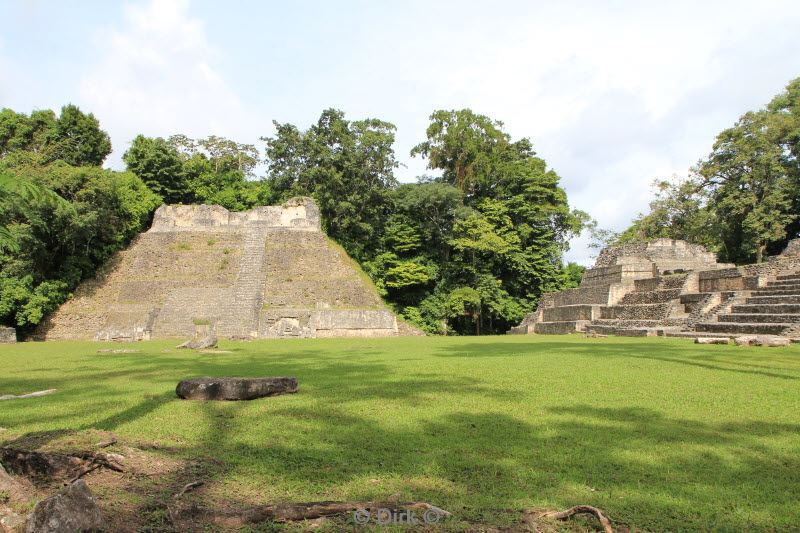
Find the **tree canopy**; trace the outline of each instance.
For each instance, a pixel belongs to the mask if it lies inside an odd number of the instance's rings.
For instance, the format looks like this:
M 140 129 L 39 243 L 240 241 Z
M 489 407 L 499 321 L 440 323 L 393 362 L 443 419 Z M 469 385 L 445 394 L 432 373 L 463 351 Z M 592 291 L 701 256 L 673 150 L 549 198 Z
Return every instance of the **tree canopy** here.
M 160 195 L 166 203 L 196 203 L 217 204 L 232 210 L 242 210 L 269 203 L 273 196 L 264 180 L 252 180 L 254 169 L 259 161 L 259 154 L 254 145 L 241 144 L 231 140 L 215 136 L 197 140 L 177 133 L 168 138 L 137 136 L 123 156 L 128 169 L 142 179 L 150 189 Z
M 657 193 L 647 214 L 640 215 L 626 231 L 612 240 L 619 242 L 636 238 L 672 237 L 702 244 L 719 255 L 720 259 L 741 264 L 762 261 L 765 255 L 779 253 L 791 238 L 797 237 L 800 230 L 800 116 L 800 78 L 794 80 L 764 108 L 746 113 L 732 126 L 718 135 L 710 153 L 693 168 L 688 178 L 674 182 L 662 181 L 657 183 Z
M 274 136 L 261 138 L 265 141 L 270 185 L 276 199 L 281 201 L 294 196 L 312 196 L 318 203 L 326 232 L 337 241 L 354 257 L 362 259 L 369 255 L 371 244 L 377 240 L 389 214 L 389 193 L 396 184 L 394 170 L 397 166 L 393 147 L 395 126 L 377 119 L 369 119 L 351 122 L 345 119 L 343 112 L 333 109 L 323 111 L 318 121 L 306 131 L 301 131 L 295 125 L 274 123 L 276 131 Z
M 0 109 L 0 159 L 16 152 L 25 152 L 36 155 L 38 162 L 44 164 L 59 160 L 74 166 L 100 166 L 111 150 L 111 143 L 108 134 L 100 129 L 98 120 L 91 113 L 85 114 L 76 106 L 70 104 L 63 107 L 58 118 L 52 110 L 37 110 L 28 115 L 8 109 Z

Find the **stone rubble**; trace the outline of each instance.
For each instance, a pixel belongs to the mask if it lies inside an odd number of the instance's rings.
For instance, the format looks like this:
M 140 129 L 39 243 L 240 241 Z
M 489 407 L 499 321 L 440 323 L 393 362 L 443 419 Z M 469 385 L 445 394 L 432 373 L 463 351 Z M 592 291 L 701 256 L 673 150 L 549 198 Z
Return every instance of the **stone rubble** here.
M 95 531 L 103 528 L 103 518 L 92 494 L 84 480 L 79 479 L 52 496 L 41 501 L 36 505 L 28 519 L 26 529 L 26 533 L 72 533 L 78 531 Z

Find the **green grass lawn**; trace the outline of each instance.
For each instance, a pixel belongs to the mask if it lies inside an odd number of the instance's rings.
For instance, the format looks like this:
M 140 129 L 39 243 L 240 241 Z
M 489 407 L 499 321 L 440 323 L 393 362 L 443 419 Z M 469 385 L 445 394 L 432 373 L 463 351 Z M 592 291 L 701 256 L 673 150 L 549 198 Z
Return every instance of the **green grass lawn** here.
M 179 458 L 215 458 L 219 461 L 210 490 L 218 496 L 245 502 L 382 499 L 398 494 L 405 500 L 425 500 L 453 512 L 455 522 L 500 523 L 509 519 L 506 509 L 564 508 L 581 503 L 599 506 L 617 523 L 653 531 L 787 529 L 800 526 L 800 348 L 755 348 L 695 345 L 685 339 L 586 339 L 575 336 L 511 336 L 472 338 L 419 338 L 222 342 L 220 348 L 232 353 L 204 354 L 172 349 L 176 342 L 157 341 L 126 345 L 83 342 L 24 343 L 0 347 L 0 394 L 17 394 L 52 388 L 59 392 L 46 397 L 0 402 L 0 436 L 63 429 L 109 429 L 132 444 L 157 443 Z M 242 403 L 182 401 L 173 392 L 180 378 L 203 376 L 297 376 L 300 393 Z M 141 348 L 136 354 L 98 354 L 98 348 Z

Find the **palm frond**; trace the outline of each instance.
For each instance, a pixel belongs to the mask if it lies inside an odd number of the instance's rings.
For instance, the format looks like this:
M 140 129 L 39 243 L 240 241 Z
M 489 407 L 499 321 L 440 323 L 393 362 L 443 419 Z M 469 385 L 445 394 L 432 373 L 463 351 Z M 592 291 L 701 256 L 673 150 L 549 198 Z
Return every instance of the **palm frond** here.
M 19 251 L 19 245 L 14 236 L 9 229 L 3 226 L 0 226 L 0 252 L 11 251 Z

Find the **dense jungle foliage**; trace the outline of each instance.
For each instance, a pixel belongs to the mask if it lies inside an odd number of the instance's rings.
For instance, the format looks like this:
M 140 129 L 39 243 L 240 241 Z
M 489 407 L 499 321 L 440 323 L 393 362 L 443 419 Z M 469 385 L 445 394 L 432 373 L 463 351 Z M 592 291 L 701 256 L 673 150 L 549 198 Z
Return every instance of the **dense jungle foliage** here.
M 577 286 L 584 268 L 561 261 L 569 240 L 588 225 L 598 243 L 609 244 L 660 237 L 680 238 L 705 245 L 725 260 L 744 264 L 779 251 L 800 229 L 800 78 L 762 109 L 745 115 L 718 136 L 712 151 L 685 180 L 660 182 L 651 208 L 622 233 L 599 230 L 586 213 L 571 209 L 557 173 L 536 154 L 529 138 L 512 139 L 500 122 L 468 110 L 434 111 L 424 137 L 410 155 L 425 158 L 432 175 L 420 177 L 416 183 L 397 183 L 394 125 L 377 119 L 349 121 L 341 111 L 329 108 L 307 129 L 275 122 L 275 134 L 262 138 L 266 150 L 215 136 L 195 140 L 179 133 L 168 138 L 137 136 L 124 153 L 125 172 L 101 168 L 112 144 L 95 117 L 69 104 L 59 111 L 37 110 L 28 115 L 3 108 L 0 115 L 0 321 L 28 333 L 84 280 L 149 224 L 154 209 L 163 202 L 219 204 L 234 211 L 280 202 L 297 195 L 313 196 L 320 206 L 325 231 L 358 260 L 389 304 L 405 319 L 429 333 L 450 334 L 502 333 L 532 311 L 542 293 Z

